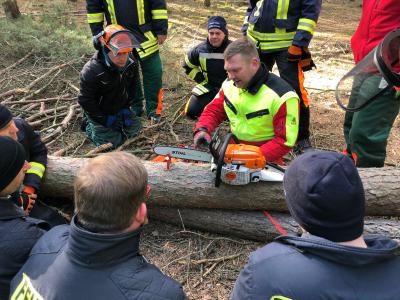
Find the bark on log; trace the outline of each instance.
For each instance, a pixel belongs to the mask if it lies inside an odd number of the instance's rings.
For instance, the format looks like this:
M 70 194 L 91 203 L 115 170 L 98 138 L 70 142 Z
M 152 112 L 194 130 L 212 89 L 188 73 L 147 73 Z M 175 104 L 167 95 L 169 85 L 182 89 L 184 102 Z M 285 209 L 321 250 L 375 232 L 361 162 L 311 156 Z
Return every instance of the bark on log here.
M 262 211 L 233 211 L 210 209 L 178 209 L 162 207 L 154 207 L 148 211 L 151 218 L 179 226 L 186 229 L 190 228 L 205 231 L 247 239 L 264 242 L 269 242 L 281 234 L 275 225 L 264 215 Z M 387 219 L 376 217 L 367 217 L 365 221 L 364 230 L 364 234 L 378 234 L 387 236 L 400 241 L 400 220 Z M 288 235 L 299 235 L 301 232 L 299 226 L 290 215 L 282 213 L 269 212 L 275 221 L 286 231 Z
M 214 173 L 210 173 L 209 164 L 174 163 L 171 170 L 165 170 L 165 163 L 144 162 L 149 174 L 149 181 L 152 186 L 152 194 L 149 203 L 159 206 L 194 208 L 212 208 L 244 210 L 256 210 L 287 211 L 286 205 L 284 201 L 284 195 L 281 183 L 263 182 L 249 184 L 245 186 L 232 186 L 223 184 L 218 188 L 214 188 Z M 364 184 L 366 199 L 366 215 L 400 216 L 400 169 L 392 168 L 372 168 L 370 169 L 360 169 L 360 174 Z M 53 157 L 49 156 L 48 165 L 43 184 L 42 192 L 45 197 L 56 198 L 73 198 L 73 183 L 74 177 L 79 168 L 89 160 L 85 158 Z
M 18 8 L 17 1 L 15 0 L 6 0 L 1 2 L 4 9 L 5 14 L 7 18 L 14 19 L 18 18 L 20 15 L 19 6 Z

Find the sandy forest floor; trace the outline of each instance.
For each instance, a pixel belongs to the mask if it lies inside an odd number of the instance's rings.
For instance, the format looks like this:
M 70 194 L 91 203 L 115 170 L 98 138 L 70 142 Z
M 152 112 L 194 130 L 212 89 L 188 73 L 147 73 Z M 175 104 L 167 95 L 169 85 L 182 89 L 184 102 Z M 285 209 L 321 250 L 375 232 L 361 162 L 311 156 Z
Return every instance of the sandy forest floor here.
M 57 65 L 48 63 L 45 57 L 35 55 L 35 49 L 25 49 L 9 59 L 0 61 L 0 100 L 11 106 L 14 113 L 30 119 L 36 129 L 40 131 L 49 148 L 49 154 L 63 149 L 62 155 L 75 156 L 92 156 L 88 152 L 94 148 L 79 129 L 81 114 L 75 106 L 74 113 L 64 129 L 57 132 L 71 105 L 76 104 L 79 71 L 90 56 L 92 51 L 89 46 L 85 57 L 67 57 Z M 191 143 L 191 130 L 194 123 L 185 119 L 180 114 L 193 86 L 192 82 L 186 78 L 181 66 L 184 53 L 190 48 L 203 40 L 206 35 L 205 24 L 208 16 L 218 14 L 227 18 L 232 39 L 239 37 L 241 25 L 246 8 L 245 1 L 211 0 L 211 7 L 205 8 L 202 1 L 185 0 L 168 0 L 170 27 L 167 41 L 162 47 L 161 51 L 164 67 L 164 105 L 163 122 L 158 126 L 150 126 L 147 120 L 143 120 L 145 129 L 139 137 L 123 145 L 122 149 L 132 152 L 144 159 L 150 159 L 153 155 L 151 150 L 153 145 L 160 143 Z M 246 261 L 249 253 L 262 245 L 254 242 L 209 234 L 153 222 L 145 228 L 142 245 L 142 253 L 165 272 L 181 282 L 190 299 L 227 299 L 235 280 Z M 360 0 L 325 0 L 315 36 L 310 47 L 318 68 L 305 74 L 306 78 L 305 84 L 311 96 L 311 116 L 312 142 L 316 148 L 340 151 L 343 147 L 342 124 L 344 113 L 337 105 L 334 96 L 334 90 L 337 82 L 353 65 L 349 42 L 351 34 L 355 31 L 361 12 Z M 60 17 L 60 22 L 76 21 L 84 27 L 86 20 L 85 1 L 79 0 L 75 3 L 69 3 L 69 10 Z M 400 138 L 399 125 L 397 121 L 391 133 L 386 164 L 398 166 L 400 162 L 398 153 Z M 49 1 L 32 1 L 18 0 L 21 11 L 25 14 L 40 14 L 48 8 Z M 30 52 L 29 56 L 18 63 L 18 67 L 8 67 Z M 36 105 L 38 99 L 48 99 Z

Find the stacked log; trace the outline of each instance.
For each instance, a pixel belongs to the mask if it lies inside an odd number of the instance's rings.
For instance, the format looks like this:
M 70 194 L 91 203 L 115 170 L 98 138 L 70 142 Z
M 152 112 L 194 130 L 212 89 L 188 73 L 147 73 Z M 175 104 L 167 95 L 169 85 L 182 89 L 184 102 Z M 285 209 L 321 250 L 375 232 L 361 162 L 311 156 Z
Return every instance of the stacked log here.
M 153 208 L 151 217 L 176 224 L 183 224 L 188 227 L 234 235 L 245 238 L 263 241 L 270 240 L 279 233 L 274 225 L 262 214 L 262 210 L 267 210 L 275 215 L 278 221 L 287 232 L 293 234 L 298 233 L 298 225 L 288 216 L 281 182 L 266 182 L 252 183 L 245 186 L 233 186 L 222 184 L 218 189 L 214 185 L 214 175 L 207 164 L 174 163 L 169 171 L 164 163 L 144 162 L 149 174 L 149 181 L 152 187 L 152 194 L 148 205 Z M 400 169 L 394 168 L 372 168 L 359 170 L 364 186 L 366 198 L 366 214 L 370 216 L 400 216 Z M 45 197 L 73 199 L 73 185 L 74 177 L 80 167 L 88 162 L 89 158 L 50 157 L 42 188 L 42 192 Z M 366 222 L 366 233 L 386 233 L 395 238 L 400 238 L 399 221 L 395 218 L 391 220 L 373 217 Z M 176 207 L 180 209 L 178 215 Z

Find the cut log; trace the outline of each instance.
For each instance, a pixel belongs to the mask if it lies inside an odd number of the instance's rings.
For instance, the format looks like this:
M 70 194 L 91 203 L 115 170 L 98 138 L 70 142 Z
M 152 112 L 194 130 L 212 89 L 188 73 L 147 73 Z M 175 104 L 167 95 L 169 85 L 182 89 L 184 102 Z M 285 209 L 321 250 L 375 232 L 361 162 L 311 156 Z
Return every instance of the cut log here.
M 149 214 L 150 218 L 179 226 L 186 230 L 189 228 L 246 239 L 264 242 L 269 242 L 282 233 L 278 230 L 279 225 L 289 235 L 299 235 L 301 231 L 297 223 L 288 214 L 272 212 L 268 212 L 277 225 L 276 225 L 261 211 L 233 211 L 210 209 L 178 209 L 162 207 L 155 207 L 149 210 Z M 400 220 L 387 219 L 376 217 L 367 217 L 365 221 L 364 234 L 378 234 L 387 236 L 400 241 Z
M 211 172 L 208 164 L 181 163 L 174 163 L 171 170 L 166 170 L 166 165 L 162 163 L 144 162 L 149 174 L 149 181 L 152 186 L 152 192 L 150 203 L 159 206 L 193 208 L 212 208 L 242 210 L 267 210 L 283 212 L 287 211 L 282 187 L 282 183 L 265 182 L 253 183 L 243 186 L 234 186 L 222 184 L 218 189 L 214 185 L 214 178 L 215 174 Z M 366 199 L 366 211 L 368 215 L 400 216 L 400 169 L 394 168 L 372 168 L 368 169 L 360 169 L 360 174 L 364 184 Z M 56 157 L 49 156 L 48 165 L 43 184 L 42 191 L 45 197 L 56 198 L 73 198 L 73 185 L 74 177 L 79 168 L 90 159 L 84 158 Z

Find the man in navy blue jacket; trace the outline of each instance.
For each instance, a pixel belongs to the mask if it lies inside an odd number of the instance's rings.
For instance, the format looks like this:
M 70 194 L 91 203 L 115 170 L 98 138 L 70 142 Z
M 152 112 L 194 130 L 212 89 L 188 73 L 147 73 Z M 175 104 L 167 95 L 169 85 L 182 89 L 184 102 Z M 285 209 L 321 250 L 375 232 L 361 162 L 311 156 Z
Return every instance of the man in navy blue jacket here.
M 350 158 L 338 153 L 321 151 L 305 153 L 295 160 L 285 173 L 284 184 L 287 205 L 292 216 L 300 225 L 304 232 L 301 237 L 287 236 L 280 236 L 275 241 L 252 253 L 248 263 L 237 280 L 231 295 L 231 300 L 244 299 L 261 300 L 315 300 L 320 299 L 351 300 L 388 300 L 399 299 L 400 289 L 398 282 L 400 274 L 400 258 L 395 255 L 399 247 L 396 241 L 382 236 L 363 236 L 365 201 L 363 186 L 357 170 Z
M 75 215 L 71 222 L 71 226 L 63 225 L 55 227 L 42 237 L 31 251 L 30 258 L 14 278 L 11 285 L 11 299 L 27 299 L 24 295 L 30 295 L 31 299 L 61 300 L 66 299 L 133 299 L 182 300 L 186 297 L 179 283 L 165 275 L 156 267 L 148 262 L 139 252 L 139 243 L 143 225 L 147 220 L 146 200 L 149 192 L 147 170 L 134 155 L 123 152 L 112 152 L 95 158 L 81 168 L 76 178 L 74 186 L 75 196 Z

